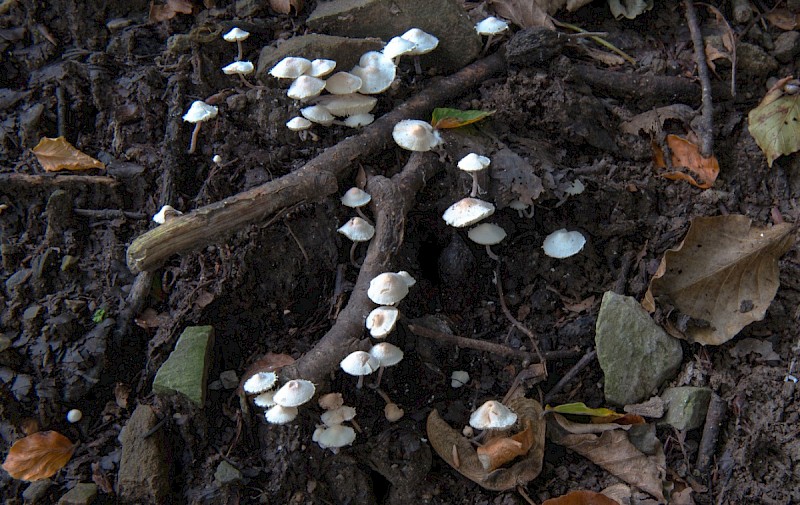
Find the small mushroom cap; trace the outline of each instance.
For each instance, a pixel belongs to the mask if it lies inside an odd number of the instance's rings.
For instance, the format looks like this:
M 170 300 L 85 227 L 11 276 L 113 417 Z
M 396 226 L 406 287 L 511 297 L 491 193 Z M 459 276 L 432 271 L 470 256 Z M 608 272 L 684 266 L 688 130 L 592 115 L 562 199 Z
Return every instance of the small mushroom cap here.
M 306 107 L 300 110 L 303 117 L 312 122 L 320 124 L 324 126 L 328 126 L 333 123 L 335 118 L 328 109 L 320 105 L 311 105 L 313 106 Z
M 258 394 L 268 390 L 274 386 L 277 380 L 277 375 L 273 372 L 258 372 L 246 380 L 243 386 L 244 391 L 249 394 Z
M 326 80 L 326 89 L 329 93 L 339 95 L 345 95 L 353 93 L 359 90 L 362 85 L 362 78 L 348 72 L 337 72 Z
M 369 375 L 379 368 L 379 362 L 368 353 L 364 351 L 355 351 L 347 356 L 340 362 L 340 366 L 345 373 L 356 376 Z
M 279 62 L 269 71 L 270 75 L 277 78 L 296 79 L 308 71 L 311 67 L 311 61 L 305 58 L 297 57 L 286 57 Z
M 235 27 L 223 35 L 223 39 L 228 42 L 237 42 L 245 40 L 249 37 L 250 33 L 237 27 Z
M 388 272 L 380 274 L 371 280 L 368 290 L 368 297 L 374 302 L 380 305 L 395 305 L 407 295 L 409 290 L 409 286 L 406 280 L 401 276 L 396 273 Z
M 476 30 L 479 35 L 494 35 L 502 32 L 508 29 L 508 24 L 507 22 L 492 16 L 491 16 L 479 22 L 475 26 Z
M 461 200 L 450 206 L 443 214 L 443 218 L 448 225 L 455 227 L 465 227 L 476 223 L 487 217 L 491 216 L 495 210 L 494 204 L 478 199 L 469 197 Z
M 338 448 L 350 445 L 353 443 L 356 437 L 355 431 L 350 427 L 339 424 L 329 427 L 320 427 L 316 429 L 312 436 L 312 440 L 320 445 L 323 449 L 328 448 Z
M 349 116 L 358 114 L 369 113 L 375 106 L 377 102 L 377 98 L 356 93 L 345 95 L 326 95 L 319 98 L 315 101 L 316 104 L 324 106 L 335 116 L 340 117 Z
M 254 66 L 252 62 L 246 61 L 236 61 L 222 68 L 223 73 L 227 75 L 233 75 L 237 74 L 242 75 L 247 75 L 251 74 L 254 70 Z
M 296 418 L 299 410 L 295 407 L 285 407 L 277 404 L 269 408 L 265 413 L 265 417 L 268 422 L 274 424 L 284 424 L 290 422 Z
M 483 223 L 469 230 L 468 237 L 474 242 L 481 245 L 494 245 L 499 243 L 506 237 L 506 233 L 504 229 L 498 225 L 491 223 Z
M 289 381 L 276 391 L 273 400 L 279 405 L 286 407 L 296 407 L 309 401 L 313 396 L 315 391 L 315 387 L 313 383 L 307 380 L 301 379 L 295 379 Z
M 512 426 L 517 421 L 517 415 L 504 405 L 497 401 L 490 400 L 486 402 L 474 412 L 470 416 L 469 425 L 476 429 L 500 429 Z
M 406 271 L 400 271 L 396 274 L 403 279 L 403 280 L 409 288 L 415 285 L 416 284 L 416 280 Z
M 263 408 L 268 408 L 276 405 L 274 398 L 275 391 L 269 390 L 261 393 L 254 397 L 253 401 L 256 406 Z
M 371 195 L 357 187 L 352 187 L 345 192 L 341 199 L 342 204 L 351 208 L 357 208 L 365 205 L 371 201 Z
M 359 217 L 353 217 L 337 230 L 339 232 L 354 242 L 365 242 L 370 240 L 374 236 L 375 228 L 365 220 Z
M 68 422 L 73 424 L 78 422 L 82 419 L 83 415 L 81 410 L 77 409 L 72 409 L 67 412 L 66 418 Z
M 457 370 L 452 372 L 451 377 L 451 387 L 455 388 L 459 388 L 465 385 L 470 381 L 470 377 L 467 371 Z
M 346 421 L 352 420 L 356 415 L 356 409 L 352 407 L 343 405 L 337 408 L 322 413 L 321 420 L 325 425 L 330 427 L 335 425 L 339 425 Z
M 187 113 L 183 116 L 183 120 L 191 123 L 195 123 L 212 119 L 218 115 L 218 107 L 210 105 L 202 101 L 198 100 L 192 103 Z
M 516 210 L 523 210 L 521 211 L 527 210 L 530 206 L 517 199 L 515 199 L 510 202 L 508 206 L 513 209 Z
M 571 196 L 575 196 L 582 193 L 585 189 L 584 185 L 579 179 L 575 179 L 564 191 L 565 193 Z
M 490 159 L 487 157 L 479 155 L 475 153 L 470 153 L 460 160 L 457 165 L 459 169 L 468 172 L 473 172 L 482 170 L 490 165 Z
M 366 328 L 370 330 L 370 333 L 373 338 L 383 338 L 392 331 L 398 318 L 399 312 L 397 308 L 389 306 L 380 306 L 370 312 L 366 319 Z
M 586 241 L 585 237 L 579 232 L 575 231 L 570 232 L 565 229 L 561 229 L 552 233 L 545 238 L 542 248 L 547 256 L 560 259 L 566 258 L 577 254 L 584 246 Z
M 396 75 L 396 68 L 393 61 L 388 57 L 376 51 L 370 51 L 362 56 L 358 65 L 353 68 L 350 73 L 360 78 L 362 82 L 359 92 L 363 94 L 376 94 L 387 90 L 394 80 Z
M 287 92 L 287 96 L 294 99 L 303 101 L 319 96 L 325 88 L 325 82 L 321 79 L 305 75 L 300 75 L 292 84 Z
M 287 128 L 293 131 L 299 131 L 308 129 L 312 126 L 312 122 L 307 119 L 303 117 L 294 117 L 286 123 Z
M 416 55 L 426 54 L 434 50 L 438 45 L 439 39 L 433 35 L 429 34 L 418 28 L 412 28 L 404 33 L 401 37 L 414 43 L 415 47 L 409 54 Z
M 404 414 L 404 410 L 400 408 L 397 404 L 393 403 L 388 403 L 384 408 L 385 418 L 390 422 L 395 422 L 402 418 Z
M 374 115 L 367 113 L 365 114 L 359 114 L 353 115 L 348 117 L 343 121 L 344 125 L 352 128 L 356 128 L 366 126 L 374 122 Z
M 328 74 L 333 71 L 336 66 L 336 62 L 332 60 L 326 59 L 316 59 L 311 61 L 311 65 L 309 69 L 305 74 L 315 77 L 320 78 Z
M 441 136 L 429 123 L 419 120 L 404 120 L 397 123 L 394 128 L 392 134 L 395 141 L 399 146 L 407 150 L 424 152 L 430 150 L 438 145 L 442 142 Z
M 159 212 L 152 217 L 152 220 L 158 224 L 164 224 L 168 218 L 181 215 L 184 213 L 175 209 L 169 205 L 164 205 L 159 211 Z
M 387 367 L 393 366 L 399 363 L 403 359 L 404 353 L 399 347 L 387 342 L 382 342 L 375 345 L 370 349 L 369 354 L 380 362 L 380 366 Z
M 414 42 L 399 36 L 392 38 L 385 46 L 382 51 L 383 54 L 389 58 L 393 58 L 411 53 L 416 45 Z
M 326 410 L 333 410 L 338 408 L 343 405 L 343 399 L 341 393 L 334 392 L 323 395 L 319 398 L 318 403 L 320 407 Z

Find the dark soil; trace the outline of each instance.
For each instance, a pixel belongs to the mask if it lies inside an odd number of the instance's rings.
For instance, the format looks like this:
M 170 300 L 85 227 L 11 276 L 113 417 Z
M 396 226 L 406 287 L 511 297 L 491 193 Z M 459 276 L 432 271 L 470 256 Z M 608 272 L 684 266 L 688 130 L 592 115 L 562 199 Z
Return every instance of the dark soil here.
M 131 305 L 138 288 L 124 256 L 131 241 L 154 226 L 149 219 L 166 202 L 186 212 L 290 173 L 353 132 L 340 126 L 316 130 L 318 141 L 303 141 L 282 126 L 298 109 L 274 81 L 249 91 L 218 71 L 233 55 L 218 34 L 234 25 L 234 5 L 225 2 L 159 23 L 146 23 L 149 2 L 4 2 L 0 22 L 0 178 L 2 277 L 0 425 L 4 448 L 35 429 L 57 430 L 82 444 L 40 501 L 51 504 L 78 482 L 96 482 L 101 490 L 96 503 L 114 503 L 121 448 L 118 437 L 137 404 L 152 405 L 167 435 L 172 503 L 526 503 L 517 491 L 488 492 L 463 477 L 428 450 L 424 420 L 435 407 L 451 425 L 463 425 L 476 404 L 503 396 L 528 362 L 419 338 L 403 325 L 389 339 L 405 350 L 405 361 L 385 373 L 382 388 L 406 413 L 398 424 L 383 419 L 383 400 L 369 388 L 356 390 L 353 378 L 332 370 L 318 389 L 342 392 L 362 430 L 353 446 L 333 455 L 310 440 L 320 413 L 315 404 L 287 426 L 268 425 L 253 405 L 244 411 L 234 390 L 223 387 L 219 374 L 233 370 L 238 377 L 268 351 L 300 358 L 326 333 L 345 300 L 336 287 L 355 282 L 358 271 L 348 263 L 350 246 L 335 230 L 351 215 L 334 194 L 319 203 L 303 203 L 208 246 L 173 257 L 147 279 L 144 302 Z M 478 149 L 504 160 L 506 169 L 541 178 L 542 189 L 523 187 L 536 201 L 534 218 L 523 218 L 508 207 L 510 182 L 501 178 L 481 181 L 499 207 L 494 219 L 509 235 L 494 251 L 503 259 L 500 279 L 510 312 L 537 336 L 540 351 L 577 350 L 570 358 L 548 361 L 548 378 L 528 392 L 539 399 L 594 345 L 594 325 L 603 292 L 611 290 L 641 299 L 664 251 L 679 244 L 693 217 L 743 213 L 757 223 L 796 222 L 800 169 L 795 155 L 779 158 L 770 170 L 747 129 L 746 116 L 767 90 L 767 78 L 798 74 L 795 64 L 739 76 L 737 100 L 716 96 L 714 148 L 722 168 L 713 190 L 659 177 L 653 168 L 649 138 L 620 133 L 619 122 L 671 100 L 643 89 L 629 95 L 600 90 L 575 76 L 581 64 L 624 74 L 629 68 L 607 67 L 588 57 L 577 40 L 540 67 L 509 66 L 506 73 L 441 106 L 497 112 L 468 131 L 446 132 L 445 167 L 416 194 L 392 268 L 409 271 L 418 282 L 400 308 L 409 320 L 436 314 L 456 334 L 530 351 L 532 343 L 505 318 L 493 279 L 496 262 L 441 219 L 442 211 L 468 191 L 472 181 L 454 168 L 459 156 Z M 800 260 L 796 244 L 780 261 L 780 288 L 764 320 L 747 326 L 733 341 L 714 348 L 684 343 L 684 366 L 672 385 L 709 386 L 729 405 L 709 472 L 694 469 L 700 433 L 659 429 L 672 481 L 693 486 L 695 503 L 800 503 L 800 409 L 793 383 L 784 381 L 800 354 Z M 632 21 L 614 21 L 600 1 L 565 18 L 587 30 L 608 32 L 607 38 L 641 62 L 636 74 L 673 76 L 693 82 L 692 47 L 681 9 L 667 1 Z M 208 398 L 202 410 L 152 393 L 152 381 L 184 327 L 211 324 L 216 332 Z M 582 457 L 549 443 L 542 473 L 523 490 L 537 503 L 575 489 L 599 490 L 620 481 Z M 42 138 L 62 134 L 77 148 L 107 163 L 106 172 L 46 175 L 30 149 Z M 277 15 L 265 7 L 240 23 L 252 32 L 244 57 L 256 60 L 260 47 L 305 31 L 304 19 L 316 2 L 310 1 L 299 16 Z M 602 372 L 594 360 L 550 403 L 583 402 L 603 406 Z M 397 174 L 409 158 L 406 151 L 390 148 L 354 164 L 339 193 L 371 174 Z M 192 129 L 178 120 L 193 100 L 214 96 L 224 113 L 201 131 L 197 153 L 186 155 Z M 582 231 L 588 242 L 580 254 L 562 261 L 545 256 L 540 246 L 546 234 L 561 228 Z M 399 86 L 379 98 L 378 117 L 431 84 L 433 76 L 415 76 L 411 62 L 402 62 Z M 780 31 L 755 21 L 733 26 L 740 40 L 769 50 Z M 756 354 L 734 357 L 730 350 L 745 337 L 768 341 L 779 358 L 763 362 Z M 243 481 L 220 487 L 213 475 L 223 459 L 242 471 Z M 3 474 L 1 492 L 7 503 L 20 503 L 27 484 Z M 467 388 L 450 388 L 450 372 L 466 369 L 474 379 Z M 716 81 L 727 87 L 731 67 L 718 59 Z M 567 197 L 563 191 L 576 178 L 587 187 L 581 195 Z M 64 416 L 73 407 L 84 411 L 82 423 L 69 425 Z M 685 134 L 682 124 L 668 124 L 667 130 Z M 631 503 L 654 503 L 640 493 Z

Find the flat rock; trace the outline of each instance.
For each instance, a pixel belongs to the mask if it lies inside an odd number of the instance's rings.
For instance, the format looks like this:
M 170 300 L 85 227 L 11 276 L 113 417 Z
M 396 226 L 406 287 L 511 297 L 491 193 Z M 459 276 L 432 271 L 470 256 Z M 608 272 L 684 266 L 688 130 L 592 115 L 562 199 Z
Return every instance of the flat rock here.
M 780 34 L 775 41 L 775 46 L 771 54 L 780 62 L 786 64 L 792 61 L 792 59 L 800 53 L 800 32 L 796 31 L 788 31 Z
M 36 503 L 43 499 L 49 489 L 53 485 L 53 481 L 49 479 L 45 479 L 32 482 L 22 493 L 22 497 L 25 503 L 31 504 Z
M 343 71 L 349 71 L 353 66 L 357 65 L 361 55 L 369 51 L 379 51 L 383 48 L 384 42 L 377 38 L 354 38 L 317 34 L 310 34 L 290 38 L 282 43 L 277 47 L 267 46 L 262 49 L 259 57 L 256 76 L 260 79 L 273 79 L 268 76 L 268 71 L 278 62 L 287 56 L 303 57 L 311 60 L 316 59 L 330 59 L 338 62 L 334 72 Z
M 205 402 L 210 354 L 213 343 L 214 332 L 211 326 L 187 327 L 179 338 L 173 351 L 165 363 L 161 366 L 156 374 L 153 384 L 153 391 L 158 394 L 181 393 L 197 406 L 202 408 Z
M 681 387 L 668 388 L 661 396 L 667 410 L 663 419 L 659 421 L 659 425 L 667 425 L 681 431 L 695 429 L 703 426 L 712 392 L 710 388 L 688 387 Z
M 218 466 L 215 472 L 215 476 L 214 477 L 215 483 L 221 486 L 231 484 L 242 480 L 242 475 L 241 471 L 228 462 L 223 460 Z
M 682 360 L 682 349 L 679 341 L 669 335 L 651 319 L 649 315 L 634 298 L 616 294 L 612 292 L 605 292 L 596 324 L 596 343 L 599 362 L 605 377 L 604 393 L 607 401 L 612 404 L 623 405 L 640 402 L 650 397 L 657 388 L 677 372 Z
M 306 23 L 311 29 L 329 34 L 350 37 L 377 37 L 386 41 L 395 36 L 401 35 L 411 28 L 419 28 L 439 38 L 439 46 L 432 52 L 421 57 L 422 69 L 435 68 L 438 72 L 449 73 L 462 68 L 477 58 L 482 48 L 482 41 L 460 3 L 455 0 L 394 0 L 390 2 L 382 0 L 333 0 L 326 2 L 318 2 L 317 7 L 309 16 Z
M 97 494 L 97 486 L 93 483 L 79 483 L 60 498 L 57 505 L 89 505 L 95 501 Z
M 147 405 L 140 404 L 136 408 L 128 422 L 121 432 L 120 437 L 122 452 L 118 477 L 118 493 L 123 500 L 139 503 L 166 503 L 169 496 L 169 469 L 166 462 L 164 450 L 166 443 L 163 432 L 159 429 L 149 437 L 144 436 L 157 424 L 158 420 L 152 408 Z

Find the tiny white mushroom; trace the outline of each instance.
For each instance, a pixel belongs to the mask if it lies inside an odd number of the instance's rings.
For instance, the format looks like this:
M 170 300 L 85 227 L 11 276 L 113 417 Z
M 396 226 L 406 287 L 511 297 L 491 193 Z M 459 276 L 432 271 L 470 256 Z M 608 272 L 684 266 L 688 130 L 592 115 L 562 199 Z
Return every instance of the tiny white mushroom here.
M 344 402 L 343 399 L 342 394 L 337 392 L 333 392 L 321 396 L 318 401 L 319 406 L 325 410 L 333 410 L 338 408 L 342 406 Z
M 443 214 L 443 218 L 448 225 L 458 228 L 472 225 L 493 214 L 495 210 L 494 205 L 489 202 L 473 198 L 464 198 L 450 206 Z
M 490 160 L 488 157 L 479 155 L 475 153 L 470 153 L 460 160 L 457 165 L 459 169 L 471 174 L 473 184 L 469 197 L 476 197 L 481 189 L 479 186 L 478 181 L 477 173 L 490 165 Z
M 509 26 L 507 22 L 492 16 L 491 16 L 479 22 L 474 26 L 479 35 L 486 35 L 488 38 L 483 50 L 484 54 L 490 46 L 494 36 L 507 30 Z
M 265 417 L 267 421 L 273 424 L 284 424 L 290 422 L 296 418 L 299 410 L 295 407 L 286 407 L 276 404 L 268 409 L 265 413 Z
M 237 61 L 243 59 L 243 50 L 242 41 L 246 40 L 249 37 L 250 33 L 237 27 L 235 27 L 223 35 L 223 39 L 228 42 L 237 42 L 238 52 L 236 59 Z
M 408 281 L 402 276 L 396 273 L 388 272 L 377 275 L 370 282 L 367 294 L 370 299 L 377 304 L 382 305 L 395 305 L 401 301 L 408 293 L 409 289 Z
M 484 245 L 488 256 L 494 260 L 499 262 L 499 258 L 491 250 L 491 246 L 499 243 L 506 237 L 506 233 L 504 229 L 498 225 L 491 223 L 482 223 L 470 229 L 467 236 L 474 242 L 480 245 Z
M 327 59 L 316 59 L 311 62 L 310 67 L 306 73 L 313 77 L 321 78 L 333 71 L 336 65 L 335 61 Z
M 247 379 L 242 386 L 246 394 L 259 394 L 271 389 L 275 384 L 277 380 L 277 374 L 273 372 L 258 372 Z
M 337 72 L 326 80 L 326 89 L 329 93 L 339 95 L 346 95 L 354 93 L 360 89 L 362 85 L 362 78 L 348 72 Z
M 361 209 L 361 208 L 367 205 L 371 200 L 371 196 L 366 192 L 356 187 L 352 187 L 346 191 L 344 195 L 341 198 L 341 202 L 344 206 L 355 209 L 362 218 L 368 222 L 370 221 Z
M 422 152 L 431 150 L 442 142 L 441 136 L 429 123 L 419 120 L 402 120 L 395 125 L 392 135 L 396 143 L 401 147 L 408 150 Z
M 345 373 L 359 377 L 357 385 L 357 389 L 361 388 L 363 384 L 363 380 L 364 376 L 373 373 L 381 364 L 367 352 L 363 351 L 356 351 L 346 356 L 340 363 L 340 366 Z
M 318 427 L 312 435 L 312 440 L 317 443 L 322 449 L 330 448 L 334 453 L 340 448 L 352 444 L 356 437 L 355 431 L 351 427 L 342 425 L 336 425 L 329 427 Z
M 542 248 L 547 256 L 555 258 L 562 259 L 575 255 L 582 249 L 586 241 L 585 237 L 579 232 L 575 231 L 570 232 L 565 229 L 561 229 L 552 233 L 545 238 Z
M 355 259 L 355 251 L 359 243 L 368 241 L 374 236 L 375 228 L 369 222 L 362 218 L 356 216 L 347 221 L 344 225 L 337 229 L 338 232 L 344 235 L 353 242 L 350 251 L 350 259 L 352 264 L 357 267 L 361 267 Z
M 532 218 L 534 215 L 534 207 L 528 205 L 517 199 L 515 199 L 509 203 L 509 207 L 517 211 L 518 215 L 521 219 L 523 217 Z
M 497 401 L 491 400 L 486 402 L 470 415 L 469 423 L 473 428 L 482 430 L 491 429 L 500 429 L 512 426 L 517 421 L 517 415 L 506 406 Z
M 315 387 L 313 383 L 307 380 L 301 379 L 295 379 L 287 382 L 281 388 L 277 390 L 273 398 L 276 404 L 286 407 L 296 407 L 309 401 L 313 396 L 315 392 Z
M 399 363 L 403 359 L 404 355 L 403 351 L 399 347 L 387 342 L 382 342 L 375 345 L 370 349 L 369 354 L 378 361 L 380 365 L 378 371 L 378 375 L 374 386 L 379 388 L 382 377 L 385 368 L 393 366 Z
M 195 152 L 197 140 L 201 124 L 206 121 L 213 119 L 218 115 L 218 107 L 210 105 L 201 100 L 197 100 L 192 103 L 187 113 L 183 117 L 183 121 L 196 124 L 192 133 L 190 147 L 188 153 L 192 154 Z
M 169 205 L 164 205 L 159 211 L 159 212 L 152 217 L 153 221 L 158 224 L 164 224 L 165 222 L 173 217 L 182 215 L 183 213 L 175 209 Z
M 460 370 L 452 371 L 451 378 L 451 388 L 459 388 L 465 385 L 469 382 L 470 378 L 468 372 Z
M 327 108 L 334 116 L 341 117 L 359 114 L 368 113 L 374 108 L 377 103 L 377 98 L 356 93 L 345 95 L 327 95 L 319 97 L 315 101 L 316 105 L 321 105 Z
M 409 54 L 414 56 L 415 70 L 418 75 L 422 73 L 422 71 L 419 60 L 419 56 L 431 52 L 438 46 L 439 42 L 438 38 L 418 28 L 411 28 L 400 37 L 414 43 L 414 47 Z
M 83 415 L 81 411 L 77 409 L 72 409 L 67 412 L 66 418 L 69 423 L 73 423 L 73 424 L 78 422 L 82 419 Z
M 368 113 L 364 114 L 359 114 L 350 116 L 345 119 L 342 123 L 346 126 L 352 128 L 357 128 L 361 127 L 366 126 L 374 122 L 374 115 Z
M 582 193 L 585 189 L 584 184 L 578 179 L 576 179 L 563 191 L 567 194 L 571 196 L 575 196 Z
M 358 91 L 363 94 L 375 94 L 383 92 L 390 87 L 396 76 L 396 68 L 393 60 L 378 52 L 372 51 L 363 55 L 359 64 L 349 72 L 361 79 L 362 84 Z
M 395 422 L 402 418 L 404 414 L 404 411 L 397 404 L 393 402 L 386 393 L 379 388 L 376 388 L 376 392 L 382 397 L 386 404 L 384 408 L 384 414 L 387 421 L 391 422 Z
M 321 79 L 305 75 L 300 75 L 292 84 L 287 92 L 287 96 L 297 100 L 304 101 L 319 96 L 325 87 L 325 82 Z
M 328 126 L 333 123 L 334 119 L 335 119 L 328 109 L 320 105 L 311 105 L 300 110 L 302 116 L 312 122 L 317 123 L 323 126 Z
M 306 130 L 312 126 L 312 122 L 306 118 L 302 117 L 294 117 L 286 123 L 287 128 L 293 131 L 301 131 Z
M 301 76 L 311 68 L 312 63 L 308 59 L 299 57 L 286 57 L 277 63 L 269 72 L 273 77 L 284 79 L 295 79 Z
M 268 408 L 276 405 L 274 398 L 275 390 L 269 390 L 261 393 L 254 397 L 253 401 L 256 406 L 263 408 Z
M 366 319 L 366 328 L 369 329 L 372 337 L 378 339 L 385 338 L 394 328 L 399 315 L 398 309 L 390 306 L 380 306 L 370 312 Z
M 410 54 L 415 47 L 415 43 L 402 37 L 398 36 L 393 38 L 383 47 L 382 53 L 389 58 L 391 58 L 396 65 L 400 56 Z
M 343 405 L 335 409 L 329 410 L 321 414 L 321 421 L 327 426 L 339 425 L 346 421 L 350 421 L 356 417 L 356 408 Z
M 248 61 L 236 61 L 222 68 L 223 73 L 227 75 L 238 75 L 243 84 L 251 88 L 256 87 L 244 78 L 244 76 L 253 73 L 254 69 L 253 63 Z

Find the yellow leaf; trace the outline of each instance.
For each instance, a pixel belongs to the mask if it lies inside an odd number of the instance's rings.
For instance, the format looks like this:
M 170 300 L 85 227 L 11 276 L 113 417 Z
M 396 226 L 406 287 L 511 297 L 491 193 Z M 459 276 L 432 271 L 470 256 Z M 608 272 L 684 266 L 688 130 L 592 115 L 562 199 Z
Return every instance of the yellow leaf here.
M 576 402 L 553 407 L 547 406 L 545 410 L 562 414 L 581 415 L 599 417 L 623 417 L 623 414 L 619 414 L 610 409 L 602 408 L 593 408 L 587 407 L 583 402 Z
M 79 171 L 94 168 L 104 169 L 105 165 L 101 162 L 81 152 L 71 145 L 64 137 L 52 138 L 43 137 L 40 141 L 37 146 L 33 148 L 33 152 L 44 169 L 49 172 L 63 170 Z
M 33 481 L 51 477 L 67 463 L 71 457 L 77 444 L 73 444 L 68 438 L 55 431 L 46 431 L 32 434 L 17 441 L 13 444 L 2 466 L 12 478 L 29 481 Z

